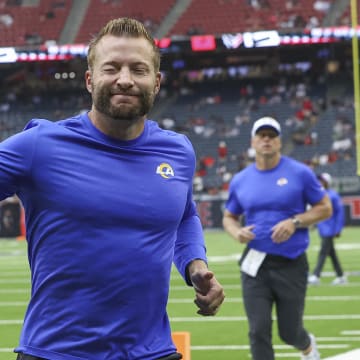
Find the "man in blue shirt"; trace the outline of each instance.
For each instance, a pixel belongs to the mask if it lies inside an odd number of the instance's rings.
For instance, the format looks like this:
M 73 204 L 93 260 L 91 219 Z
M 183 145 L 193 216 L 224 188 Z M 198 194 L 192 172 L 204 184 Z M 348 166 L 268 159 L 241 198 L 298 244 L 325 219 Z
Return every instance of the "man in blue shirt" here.
M 192 196 L 192 181 L 196 162 L 193 148 L 185 136 L 160 129 L 155 122 L 146 118 L 160 87 L 160 53 L 153 40 L 141 23 L 132 19 L 123 18 L 110 20 L 90 43 L 88 55 L 88 69 L 85 74 L 86 86 L 92 97 L 93 104 L 90 112 L 57 122 L 35 119 L 28 124 L 24 131 L 9 138 L 0 144 L 0 200 L 17 193 L 25 209 L 28 254 L 32 283 L 31 298 L 26 312 L 19 345 L 15 350 L 21 360 L 128 360 L 181 359 L 172 341 L 169 320 L 166 312 L 171 268 L 173 261 L 188 284 L 194 287 L 196 304 L 200 315 L 215 315 L 224 298 L 223 289 L 207 266 L 206 253 L 202 229 Z
M 230 184 L 229 194 L 223 219 L 224 228 L 235 240 L 247 245 L 240 262 L 244 304 L 249 324 L 249 336 L 253 360 L 275 360 L 272 344 L 272 308 L 275 303 L 279 335 L 283 341 L 301 351 L 301 358 L 305 360 L 319 360 L 320 356 L 317 350 L 314 336 L 308 333 L 303 326 L 303 314 L 307 284 L 308 264 L 305 252 L 309 244 L 308 226 L 331 216 L 331 204 L 325 190 L 321 187 L 312 170 L 305 165 L 285 156 L 281 155 L 281 126 L 274 118 L 264 117 L 255 122 L 252 129 L 251 145 L 255 151 L 255 162 L 234 176 Z
M 335 237 L 340 237 L 340 235 L 344 225 L 344 209 L 340 195 L 335 190 L 330 188 L 332 180 L 331 174 L 326 173 L 321 173 L 318 178 L 326 190 L 331 201 L 333 209 L 333 213 L 330 218 L 318 223 L 317 226 L 318 232 L 321 238 L 321 245 L 316 266 L 313 272 L 309 277 L 308 282 L 315 285 L 320 283 L 320 278 L 323 267 L 327 257 L 329 256 L 336 274 L 336 278 L 332 282 L 333 285 L 338 285 L 347 283 L 347 277 L 345 276 L 335 249 L 334 241 Z

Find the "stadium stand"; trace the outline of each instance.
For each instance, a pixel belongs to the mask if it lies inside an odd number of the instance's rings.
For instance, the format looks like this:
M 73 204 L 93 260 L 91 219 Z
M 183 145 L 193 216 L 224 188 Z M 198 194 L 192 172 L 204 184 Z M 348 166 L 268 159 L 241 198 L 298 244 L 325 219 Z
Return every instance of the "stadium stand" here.
M 305 80 L 306 76 L 297 73 L 277 78 L 242 79 L 223 74 L 220 78 L 199 76 L 194 76 L 194 71 L 183 71 L 177 91 L 171 93 L 172 83 L 165 83 L 150 117 L 158 121 L 162 127 L 186 134 L 192 142 L 198 157 L 197 175 L 201 178 L 202 186 L 199 191 L 215 193 L 226 189 L 227 184 L 232 175 L 253 160 L 250 145 L 250 132 L 253 121 L 262 116 L 273 116 L 281 122 L 283 132 L 284 153 L 312 166 L 316 171 L 325 171 L 335 176 L 340 171 L 345 176 L 355 175 L 354 112 L 349 84 L 345 79 L 334 78 L 325 83 L 316 77 Z M 55 120 L 67 117 L 88 109 L 90 105 L 90 97 L 84 90 L 82 80 L 82 64 L 78 70 L 77 78 L 57 80 L 53 76 L 68 68 L 64 65 L 50 66 L 29 64 L 25 70 L 19 70 L 10 76 L 2 78 L 0 96 L 0 126 L 2 139 L 20 131 L 32 117 L 42 117 Z M 219 143 L 225 143 L 226 153 L 219 150 Z M 331 86 L 336 87 L 336 92 L 332 96 Z M 340 93 L 345 95 L 341 99 L 335 96 Z M 199 71 L 208 73 L 206 69 Z M 27 79 L 26 83 L 20 80 Z
M 354 134 L 354 114 L 351 84 L 351 79 L 327 78 L 325 83 L 319 72 L 312 78 L 301 72 L 277 74 L 274 78 L 245 76 L 240 73 L 231 75 L 229 69 L 204 69 L 194 70 L 189 69 L 177 72 L 167 69 L 167 75 L 174 78 L 163 84 L 163 89 L 151 115 L 163 126 L 188 135 L 194 145 L 198 157 L 197 178 L 200 182 L 199 191 L 213 193 L 225 190 L 231 175 L 253 160 L 249 136 L 252 122 L 259 117 L 267 115 L 276 117 L 282 123 L 284 152 L 313 167 L 317 171 L 326 171 L 333 175 L 354 176 L 356 172 Z M 85 91 L 83 81 L 84 61 L 66 63 L 30 64 L 24 66 L 13 66 L 0 71 L 0 138 L 3 139 L 21 130 L 27 121 L 35 116 L 57 120 L 89 108 L 90 100 Z M 215 34 L 277 28 L 282 31 L 295 30 L 293 21 L 299 16 L 304 20 L 298 24 L 301 29 L 307 27 L 311 18 L 315 16 L 320 24 L 329 12 L 343 1 L 290 0 L 283 2 L 279 0 L 255 1 L 231 0 L 191 0 L 186 8 L 173 19 L 174 25 L 166 34 L 180 36 L 199 33 Z M 0 46 L 27 46 L 49 40 L 59 40 L 74 11 L 74 2 L 67 0 L 39 0 L 33 1 L 0 1 Z M 75 3 L 83 8 L 83 16 L 80 20 L 77 35 L 73 34 L 74 43 L 87 43 L 91 34 L 110 18 L 121 16 L 129 16 L 141 19 L 154 33 L 171 15 L 179 0 L 162 0 L 156 3 L 139 0 L 90 0 Z M 54 75 L 72 71 L 77 74 L 75 79 L 56 80 Z M 335 18 L 342 23 L 349 15 L 349 8 L 345 5 L 345 10 Z M 226 144 L 227 155 L 220 155 L 218 145 L 222 142 Z M 328 4 L 327 8 L 319 9 L 319 3 Z
M 302 30 L 308 25 L 312 18 L 316 18 L 318 26 L 321 23 L 327 11 L 320 11 L 313 7 L 316 1 L 312 0 L 293 1 L 271 0 L 266 1 L 218 0 L 211 1 L 203 0 L 193 0 L 187 9 L 178 20 L 170 31 L 168 35 L 177 35 L 186 34 L 190 35 L 199 34 L 216 34 L 263 30 L 280 29 L 290 31 Z
M 87 43 L 92 34 L 93 34 L 105 23 L 110 19 L 116 17 L 121 17 L 125 16 L 130 17 L 134 17 L 144 22 L 145 25 L 153 32 L 154 32 L 174 4 L 176 0 L 167 0 L 157 1 L 155 7 L 153 2 L 140 0 L 123 0 L 119 1 L 113 0 L 91 0 L 85 16 L 76 39 L 76 43 Z
M 74 2 L 70 0 L 39 0 L 33 1 L 16 0 L 0 1 L 0 27 L 1 33 L 0 46 L 22 46 L 40 44 L 50 40 L 59 43 L 67 43 L 69 39 L 61 37 L 65 24 L 77 33 L 71 35 L 71 42 L 82 43 L 87 43 L 92 34 L 103 24 L 113 17 L 126 16 L 134 17 L 144 22 L 154 35 L 159 27 L 166 22 L 173 24 L 167 32 L 160 35 L 165 36 L 181 35 L 233 33 L 247 31 L 274 29 L 290 32 L 297 31 L 320 25 L 327 14 L 327 10 L 319 10 L 316 4 L 320 1 L 310 0 L 289 0 L 285 2 L 278 0 L 260 0 L 254 1 L 232 0 L 189 0 L 189 5 L 181 10 L 170 13 L 175 6 L 179 6 L 179 0 L 164 0 L 153 2 L 138 0 L 91 0 Z M 67 20 L 71 19 L 70 15 L 76 18 L 77 23 L 67 24 Z M 347 9 L 341 19 L 346 19 L 349 13 Z M 330 1 L 324 1 L 331 5 L 334 1 Z
M 13 46 L 19 46 L 38 45 L 42 44 L 46 41 L 51 40 L 58 41 L 59 38 L 70 10 L 71 0 L 39 0 L 28 5 L 23 5 L 21 1 L 3 1 L 0 8 L 0 32 L 1 30 L 0 47 Z M 8 20 L 4 23 L 1 19 L 5 15 Z

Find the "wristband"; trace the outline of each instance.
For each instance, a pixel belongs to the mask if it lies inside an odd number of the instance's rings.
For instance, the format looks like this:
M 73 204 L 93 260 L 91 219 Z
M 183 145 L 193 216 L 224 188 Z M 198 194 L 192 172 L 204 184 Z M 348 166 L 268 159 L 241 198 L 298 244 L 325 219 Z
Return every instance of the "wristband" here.
M 298 218 L 294 216 L 291 218 L 293 225 L 294 223 L 295 228 L 299 228 L 300 227 L 302 223 L 299 218 Z

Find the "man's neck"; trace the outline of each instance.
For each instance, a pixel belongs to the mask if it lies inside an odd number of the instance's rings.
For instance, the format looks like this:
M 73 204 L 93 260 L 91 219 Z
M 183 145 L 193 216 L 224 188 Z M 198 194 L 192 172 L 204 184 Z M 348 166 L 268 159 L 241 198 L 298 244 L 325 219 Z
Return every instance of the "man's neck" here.
M 110 118 L 103 115 L 93 110 L 88 113 L 88 116 L 93 125 L 101 132 L 110 137 L 120 140 L 127 141 L 135 139 L 141 135 L 144 129 L 145 117 L 141 118 L 137 120 L 120 120 Z
M 275 168 L 279 163 L 281 158 L 281 154 L 279 153 L 278 153 L 271 156 L 263 156 L 257 155 L 256 158 L 256 167 L 260 170 L 269 170 Z

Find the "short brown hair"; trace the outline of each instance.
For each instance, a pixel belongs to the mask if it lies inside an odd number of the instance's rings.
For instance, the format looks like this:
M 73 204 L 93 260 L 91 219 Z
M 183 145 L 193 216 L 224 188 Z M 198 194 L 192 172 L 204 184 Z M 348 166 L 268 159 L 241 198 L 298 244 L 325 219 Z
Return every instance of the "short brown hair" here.
M 96 46 L 101 39 L 106 35 L 123 36 L 127 36 L 137 38 L 143 38 L 147 40 L 151 45 L 153 49 L 154 53 L 154 67 L 156 72 L 158 72 L 160 68 L 160 53 L 159 49 L 156 45 L 154 39 L 149 33 L 142 23 L 134 19 L 128 18 L 117 18 L 109 21 L 90 42 L 88 51 L 87 58 L 88 65 L 91 71 L 93 66 L 95 58 L 95 50 Z

